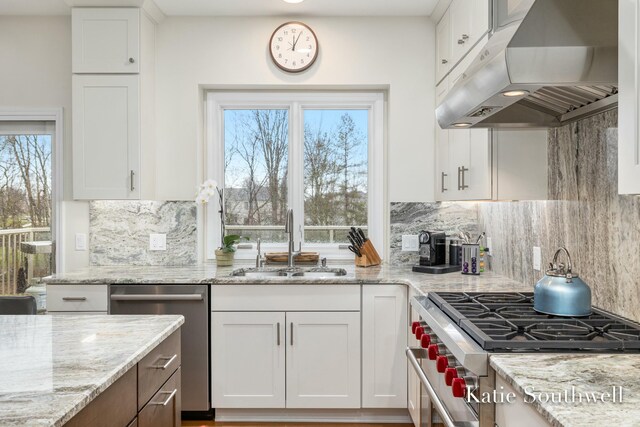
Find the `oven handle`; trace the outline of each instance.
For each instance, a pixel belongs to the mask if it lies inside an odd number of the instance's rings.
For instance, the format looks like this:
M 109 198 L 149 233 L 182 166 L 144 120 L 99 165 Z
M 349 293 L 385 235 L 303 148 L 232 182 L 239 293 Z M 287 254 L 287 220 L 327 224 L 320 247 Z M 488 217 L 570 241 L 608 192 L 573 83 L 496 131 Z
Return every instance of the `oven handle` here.
M 449 412 L 441 400 L 437 395 L 433 387 L 426 376 L 419 363 L 418 358 L 427 358 L 426 350 L 422 348 L 415 348 L 407 347 L 406 352 L 407 358 L 413 367 L 421 382 L 427 390 L 432 403 L 442 419 L 442 420 L 446 427 L 467 427 L 473 425 L 478 425 L 478 423 L 471 423 L 467 421 L 459 422 L 454 421 Z
M 149 295 L 141 294 L 114 294 L 109 297 L 113 301 L 200 301 L 204 299 L 204 296 L 201 294 L 153 294 L 155 295 L 147 294 Z

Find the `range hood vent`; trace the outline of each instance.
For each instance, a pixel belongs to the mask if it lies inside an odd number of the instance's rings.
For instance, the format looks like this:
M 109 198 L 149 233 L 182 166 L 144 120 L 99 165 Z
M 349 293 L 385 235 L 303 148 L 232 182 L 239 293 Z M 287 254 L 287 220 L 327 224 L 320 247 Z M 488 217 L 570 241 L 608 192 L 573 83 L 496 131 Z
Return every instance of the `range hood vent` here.
M 515 14 L 524 18 L 501 25 L 500 21 L 494 24 L 495 31 L 436 110 L 437 121 L 442 128 L 455 128 L 465 124 L 478 128 L 523 127 L 555 127 L 617 106 L 617 0 L 521 0 L 515 7 L 512 0 L 494 0 L 494 12 L 516 7 Z

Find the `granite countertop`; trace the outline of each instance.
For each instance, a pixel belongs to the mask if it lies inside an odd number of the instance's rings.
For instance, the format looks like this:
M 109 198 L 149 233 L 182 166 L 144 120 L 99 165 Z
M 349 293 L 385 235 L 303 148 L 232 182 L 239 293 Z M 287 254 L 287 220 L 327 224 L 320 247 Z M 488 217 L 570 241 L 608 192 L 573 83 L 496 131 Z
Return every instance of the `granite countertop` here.
M 321 278 L 301 277 L 290 278 L 270 277 L 257 279 L 252 277 L 234 277 L 230 275 L 233 267 L 217 268 L 214 263 L 191 266 L 109 266 L 91 267 L 48 277 L 44 279 L 47 284 L 94 284 L 125 283 L 186 284 L 201 283 L 219 285 L 267 284 L 271 283 L 308 284 L 405 284 L 424 294 L 428 291 L 480 291 L 485 292 L 532 291 L 533 287 L 487 271 L 479 276 L 466 276 L 459 273 L 440 274 L 436 275 L 412 272 L 410 266 L 380 266 L 365 268 L 358 268 L 353 265 L 333 265 L 329 266 L 347 269 L 347 276 Z M 235 267 L 249 267 L 249 263 Z
M 537 398 L 531 403 L 539 413 L 543 415 L 551 425 L 558 427 L 574 427 L 615 425 L 616 426 L 640 426 L 640 354 L 607 354 L 597 355 L 575 354 L 531 354 L 527 355 L 507 354 L 491 355 L 490 363 L 498 375 L 502 377 L 518 391 L 523 394 L 526 389 L 536 396 L 542 392 L 542 400 L 546 400 L 546 395 L 556 394 L 555 401 L 543 402 Z M 598 397 L 603 393 L 612 393 L 613 386 L 622 388 L 622 402 L 587 402 L 585 396 L 582 403 L 572 397 L 572 386 L 577 394 L 595 392 Z M 563 397 L 566 389 L 569 402 Z
M 623 426 L 638 425 L 636 420 L 640 419 L 640 354 L 595 355 L 591 354 L 491 354 L 490 362 L 496 372 L 522 393 L 527 385 L 545 393 L 564 392 L 565 388 L 575 386 L 577 391 L 609 391 L 613 385 L 624 387 L 624 403 L 570 403 L 566 404 L 534 402 L 532 406 L 553 425 L 571 427 L 576 426 L 613 424 Z M 533 291 L 533 284 L 527 285 L 491 272 L 484 273 L 479 276 L 466 276 L 456 273 L 433 275 L 412 272 L 410 266 L 382 266 L 366 268 L 357 268 L 352 265 L 333 265 L 347 270 L 347 276 L 326 278 L 264 278 L 230 277 L 232 268 L 216 268 L 215 263 L 194 266 L 180 267 L 92 267 L 47 278 L 46 283 L 53 284 L 156 283 L 205 283 L 215 285 L 230 285 L 282 283 L 297 284 L 406 284 L 422 294 L 435 291 L 504 292 L 515 291 Z
M 118 379 L 185 322 L 182 316 L 165 316 L 47 315 L 43 316 L 0 316 L 0 422 L 0 426 L 61 426 Z

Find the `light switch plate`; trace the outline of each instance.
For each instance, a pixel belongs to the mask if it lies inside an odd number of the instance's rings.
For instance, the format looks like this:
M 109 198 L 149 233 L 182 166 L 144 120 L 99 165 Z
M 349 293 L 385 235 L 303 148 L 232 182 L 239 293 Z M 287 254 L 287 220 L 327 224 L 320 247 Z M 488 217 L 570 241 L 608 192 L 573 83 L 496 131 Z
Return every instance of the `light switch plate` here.
M 149 250 L 154 251 L 165 251 L 166 249 L 166 234 L 150 234 L 149 237 Z
M 419 249 L 419 244 L 418 235 L 402 235 L 402 251 L 418 251 Z
M 75 250 L 78 251 L 86 251 L 87 249 L 87 235 L 84 233 L 76 233 L 75 236 Z
M 541 251 L 540 247 L 533 247 L 533 269 L 537 271 L 541 271 Z

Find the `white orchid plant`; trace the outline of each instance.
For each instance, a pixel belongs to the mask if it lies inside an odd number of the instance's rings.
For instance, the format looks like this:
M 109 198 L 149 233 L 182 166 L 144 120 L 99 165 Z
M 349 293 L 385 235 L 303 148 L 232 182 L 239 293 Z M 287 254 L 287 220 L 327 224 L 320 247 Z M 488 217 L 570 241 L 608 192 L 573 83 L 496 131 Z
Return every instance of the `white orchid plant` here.
M 246 237 L 243 237 L 239 235 L 225 235 L 224 198 L 224 190 L 219 188 L 218 184 L 215 180 L 209 179 L 200 185 L 195 200 L 196 204 L 202 206 L 207 205 L 210 199 L 217 194 L 219 199 L 219 207 L 221 234 L 221 246 L 218 248 L 224 252 L 235 252 L 235 245 L 243 239 L 250 240 Z

